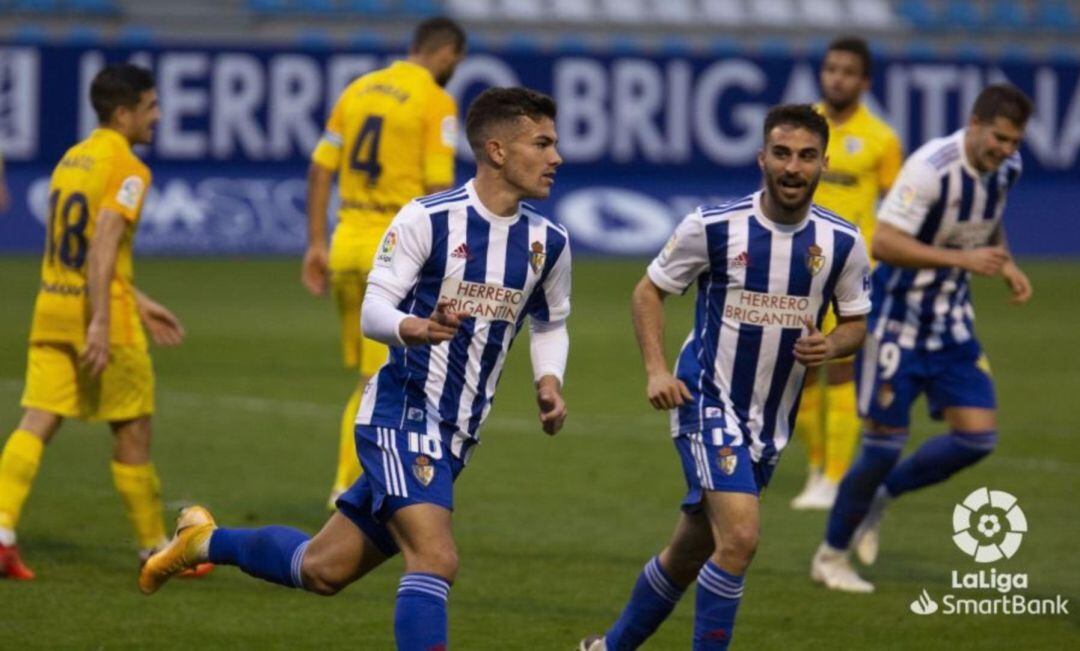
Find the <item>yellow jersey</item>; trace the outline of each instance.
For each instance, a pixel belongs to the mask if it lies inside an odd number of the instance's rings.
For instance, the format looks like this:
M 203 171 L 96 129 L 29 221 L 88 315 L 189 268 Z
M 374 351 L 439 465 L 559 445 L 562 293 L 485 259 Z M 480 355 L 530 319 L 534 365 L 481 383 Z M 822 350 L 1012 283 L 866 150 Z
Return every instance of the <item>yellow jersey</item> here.
M 146 341 L 136 310 L 133 283 L 132 245 L 141 210 L 151 179 L 150 170 L 133 152 L 127 139 L 117 132 L 106 128 L 97 128 L 85 139 L 68 150 L 53 171 L 49 190 L 45 250 L 41 267 L 42 280 L 35 304 L 30 340 L 35 343 L 60 342 L 83 346 L 90 313 L 87 291 L 87 252 L 101 211 L 107 209 L 119 213 L 128 222 L 118 248 L 114 275 L 110 288 L 110 344 L 145 346 Z
M 427 69 L 405 60 L 357 78 L 341 94 L 327 122 L 325 131 L 312 155 L 313 162 L 337 173 L 341 205 L 338 223 L 352 227 L 366 226 L 378 231 L 377 238 L 381 235 L 399 209 L 413 199 L 427 193 L 427 188 L 453 185 L 454 149 L 457 137 L 456 105 L 452 97 L 438 84 Z
M 865 105 L 860 104 L 853 115 L 841 124 L 836 124 L 826 116 L 831 131 L 826 154 L 829 160 L 828 168 L 823 174 L 814 198 L 814 202 L 840 215 L 860 228 L 867 246 L 870 246 L 876 220 L 876 207 L 880 197 L 890 188 L 899 172 L 902 162 L 902 149 L 898 137 L 888 124 L 871 113 Z M 819 104 L 816 109 L 824 115 L 824 108 Z

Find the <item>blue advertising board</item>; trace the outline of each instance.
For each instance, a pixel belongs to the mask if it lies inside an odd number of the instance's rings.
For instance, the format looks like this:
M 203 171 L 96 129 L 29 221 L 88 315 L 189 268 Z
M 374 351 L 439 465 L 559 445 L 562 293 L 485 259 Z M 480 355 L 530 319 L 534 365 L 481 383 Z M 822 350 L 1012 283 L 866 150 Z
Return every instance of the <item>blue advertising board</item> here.
M 86 95 L 91 78 L 106 61 L 131 60 L 151 67 L 157 77 L 162 116 L 153 145 L 140 152 L 155 174 L 136 245 L 141 252 L 169 254 L 296 254 L 304 248 L 304 177 L 308 156 L 321 133 L 323 120 L 339 91 L 352 79 L 401 55 L 390 51 L 342 52 L 313 50 L 198 47 L 94 48 L 74 46 L 0 46 L 0 149 L 6 160 L 14 207 L 0 219 L 0 252 L 33 252 L 41 247 L 49 172 L 64 150 L 93 128 L 95 120 Z M 699 203 L 746 194 L 760 183 L 756 162 L 764 113 L 775 103 L 815 101 L 817 60 L 788 58 L 696 57 L 477 52 L 468 56 L 447 88 L 463 108 L 483 87 L 523 84 L 552 94 L 559 103 L 560 150 L 564 158 L 553 195 L 541 207 L 569 228 L 577 252 L 608 255 L 651 255 L 660 248 L 680 216 Z M 1012 245 L 1022 255 L 1080 256 L 1080 142 L 1080 67 L 1076 63 L 906 60 L 878 60 L 869 105 L 896 128 L 907 151 L 962 126 L 977 93 L 987 83 L 1007 79 L 1029 93 L 1036 105 L 1023 150 L 1025 175 L 1011 195 L 1006 217 Z M 457 150 L 459 179 L 468 177 L 472 157 L 462 142 Z

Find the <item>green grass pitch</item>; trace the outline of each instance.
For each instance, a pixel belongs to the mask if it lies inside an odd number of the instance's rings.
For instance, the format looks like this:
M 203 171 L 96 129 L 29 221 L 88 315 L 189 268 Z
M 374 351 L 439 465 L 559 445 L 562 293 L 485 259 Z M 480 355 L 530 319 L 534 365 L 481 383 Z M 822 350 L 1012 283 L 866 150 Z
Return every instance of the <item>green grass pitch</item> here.
M 1031 306 L 1012 308 L 999 281 L 978 281 L 979 332 L 993 364 L 1000 397 L 1001 446 L 988 460 L 943 485 L 901 499 L 886 518 L 880 563 L 865 573 L 879 588 L 873 596 L 844 595 L 819 589 L 808 580 L 809 559 L 822 534 L 824 514 L 791 512 L 787 503 L 803 482 L 802 445 L 791 445 L 763 502 L 763 533 L 737 623 L 735 649 L 1078 649 L 1080 569 L 1075 543 L 1080 534 L 1076 496 L 1080 491 L 1079 358 L 1076 342 L 1078 264 L 1040 262 L 1027 265 L 1037 291 Z M 455 529 L 463 564 L 450 601 L 451 641 L 456 649 L 571 649 L 582 635 L 603 631 L 616 617 L 642 564 L 664 544 L 676 517 L 683 481 L 663 416 L 650 410 L 628 315 L 628 297 L 644 263 L 577 261 L 566 430 L 553 439 L 538 431 L 525 344 L 513 350 L 482 445 L 458 484 Z M 335 319 L 330 303 L 308 297 L 299 285 L 299 260 L 138 260 L 138 285 L 181 315 L 189 337 L 180 349 L 154 351 L 159 390 L 154 449 L 167 505 L 206 503 L 225 526 L 290 524 L 312 532 L 322 525 L 336 451 L 337 423 L 353 377 L 340 367 Z M 151 599 L 138 594 L 132 537 L 108 473 L 110 440 L 103 425 L 67 423 L 48 451 L 21 524 L 20 546 L 39 579 L 31 583 L 0 582 L 0 648 L 204 648 L 392 648 L 392 612 L 401 562 L 395 560 L 331 600 L 262 583 L 227 567 L 201 581 L 174 581 Z M 1073 615 L 1056 617 L 912 615 L 907 605 L 925 588 L 935 599 L 950 591 L 950 572 L 979 569 L 950 542 L 952 506 L 983 485 L 1017 495 L 1031 526 L 1016 557 L 993 566 L 999 571 L 1029 574 L 1028 597 L 1066 595 Z M 31 306 L 37 282 L 36 258 L 0 259 L 0 417 L 5 435 L 17 422 Z M 646 648 L 689 649 L 693 601 L 690 593 Z M 668 301 L 670 351 L 674 351 L 690 326 L 690 297 Z M 921 405 L 912 444 L 942 429 L 925 418 Z M 991 597 L 992 590 L 974 590 L 964 596 Z

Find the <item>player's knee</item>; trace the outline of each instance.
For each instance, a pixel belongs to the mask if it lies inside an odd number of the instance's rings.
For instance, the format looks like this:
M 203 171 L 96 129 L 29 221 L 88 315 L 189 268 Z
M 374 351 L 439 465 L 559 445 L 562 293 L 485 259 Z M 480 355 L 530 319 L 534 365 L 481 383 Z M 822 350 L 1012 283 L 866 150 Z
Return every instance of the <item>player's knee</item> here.
M 320 560 L 318 556 L 305 555 L 301 565 L 301 574 L 304 590 L 323 596 L 333 596 L 349 584 L 349 577 L 336 568 Z
M 967 454 L 969 464 L 977 461 L 988 455 L 996 448 L 997 440 L 997 432 L 992 430 L 988 431 L 973 432 L 957 431 L 955 430 L 950 433 L 952 438 Z
M 424 550 L 417 559 L 417 571 L 426 572 L 442 576 L 452 583 L 456 578 L 459 566 L 458 552 L 453 544 L 440 545 L 431 549 Z
M 722 554 L 729 563 L 745 566 L 749 565 L 757 550 L 759 538 L 759 530 L 757 526 L 751 525 L 734 525 L 725 533 L 722 543 Z

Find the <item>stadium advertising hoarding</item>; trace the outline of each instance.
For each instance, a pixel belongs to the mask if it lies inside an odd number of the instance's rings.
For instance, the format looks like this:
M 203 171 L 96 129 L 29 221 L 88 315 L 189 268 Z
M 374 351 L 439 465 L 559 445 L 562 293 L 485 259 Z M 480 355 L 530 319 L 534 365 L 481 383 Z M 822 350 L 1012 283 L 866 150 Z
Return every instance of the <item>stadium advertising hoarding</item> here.
M 42 241 L 49 171 L 66 147 L 93 128 L 94 118 L 85 94 L 93 75 L 105 61 L 132 60 L 152 67 L 158 79 L 162 116 L 153 145 L 143 152 L 155 175 L 137 246 L 145 253 L 190 254 L 298 253 L 304 245 L 304 175 L 308 157 L 335 96 L 353 78 L 400 56 L 394 52 L 181 47 L 113 48 L 0 46 L 0 142 L 14 199 L 12 211 L 0 220 L 0 251 L 37 251 Z M 485 86 L 524 84 L 553 94 L 559 103 L 560 148 L 565 160 L 552 199 L 542 207 L 570 228 L 576 251 L 612 255 L 650 255 L 660 248 L 679 217 L 698 203 L 742 194 L 759 182 L 756 161 L 762 119 L 770 104 L 816 99 L 816 60 L 730 56 L 711 58 L 563 53 L 475 52 L 466 59 L 448 88 L 462 107 Z M 1007 215 L 1013 247 L 1023 254 L 1080 255 L 1080 222 L 1047 207 L 1080 205 L 1080 67 L 1076 63 L 903 60 L 883 59 L 876 65 L 871 107 L 895 126 L 908 152 L 926 140 L 958 128 L 982 85 L 1005 78 L 1029 92 L 1037 105 L 1024 148 L 1024 177 L 1011 196 Z M 459 174 L 468 174 L 470 153 L 459 145 Z

